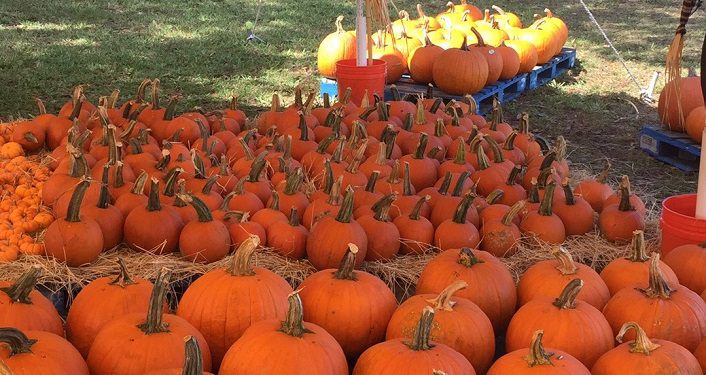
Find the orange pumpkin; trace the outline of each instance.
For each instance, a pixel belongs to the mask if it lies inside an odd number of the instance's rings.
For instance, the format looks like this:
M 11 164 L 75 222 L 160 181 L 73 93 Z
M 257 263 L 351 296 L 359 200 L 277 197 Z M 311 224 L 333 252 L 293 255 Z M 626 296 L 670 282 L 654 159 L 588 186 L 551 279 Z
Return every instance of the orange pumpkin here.
M 344 30 L 342 24 L 344 16 L 338 16 L 335 22 L 336 27 L 336 31 L 326 36 L 319 45 L 317 53 L 317 62 L 319 73 L 323 76 L 330 78 L 336 78 L 336 63 L 341 60 L 352 59 L 356 57 L 356 39 L 355 34 Z
M 11 375 L 30 375 L 41 374 L 64 375 L 88 375 L 89 371 L 80 354 L 74 347 L 60 336 L 44 331 L 33 331 L 29 330 L 21 331 L 15 328 L 0 328 L 0 373 Z
M 441 90 L 449 94 L 456 95 L 472 94 L 481 90 L 485 85 L 488 79 L 489 71 L 488 64 L 482 53 L 473 49 L 469 50 L 452 48 L 446 50 L 437 57 L 432 70 L 433 81 Z
M 706 124 L 706 107 L 702 106 L 698 106 L 689 112 L 687 116 L 685 122 L 685 128 L 686 132 L 693 140 L 699 144 L 701 144 L 703 135 L 704 127 L 705 122 Z
M 64 333 L 61 318 L 51 301 L 34 288 L 42 271 L 37 265 L 28 270 L 15 281 L 0 281 L 0 326 L 9 327 L 14 327 L 21 330 L 50 332 L 63 337 Z
M 529 348 L 525 349 L 520 349 L 509 353 L 499 358 L 488 371 L 486 375 L 503 375 L 507 374 L 522 375 L 590 375 L 590 371 L 579 361 L 569 354 L 563 351 L 550 348 L 545 349 L 542 342 L 544 333 L 542 330 L 538 330 L 533 333 Z
M 706 289 L 706 276 L 703 272 L 699 272 L 702 266 L 706 264 L 706 244 L 687 244 L 672 249 L 664 258 L 664 263 L 672 270 L 678 279 L 679 283 L 693 291 L 700 294 Z
M 671 130 L 676 131 L 684 131 L 685 119 L 695 108 L 704 106 L 704 99 L 702 94 L 701 79 L 693 70 L 689 70 L 689 76 L 680 79 L 678 94 L 675 81 L 668 82 L 663 89 L 659 96 L 658 103 L 658 113 L 661 120 L 664 125 Z
M 412 79 L 418 83 L 427 84 L 433 82 L 433 67 L 436 60 L 444 51 L 444 48 L 434 45 L 428 38 L 424 38 L 425 42 L 423 46 L 414 50 L 409 54 L 408 61 L 408 68 Z
M 486 60 L 488 67 L 488 76 L 486 81 L 486 85 L 491 85 L 498 81 L 503 72 L 503 63 L 504 65 L 503 57 L 494 47 L 486 44 L 480 32 L 473 26 L 471 30 L 477 39 L 477 43 L 475 46 L 471 46 L 470 49 L 474 49 L 480 52 Z
M 538 56 L 536 47 L 530 42 L 523 40 L 504 40 L 504 45 L 514 50 L 517 54 L 520 60 L 519 73 L 528 73 L 532 71 L 538 62 Z
M 149 371 L 144 375 L 213 375 L 212 373 L 203 371 L 203 362 L 201 349 L 198 344 L 196 338 L 193 336 L 188 336 L 184 338 L 185 344 L 185 357 L 184 366 L 180 368 L 164 369 Z

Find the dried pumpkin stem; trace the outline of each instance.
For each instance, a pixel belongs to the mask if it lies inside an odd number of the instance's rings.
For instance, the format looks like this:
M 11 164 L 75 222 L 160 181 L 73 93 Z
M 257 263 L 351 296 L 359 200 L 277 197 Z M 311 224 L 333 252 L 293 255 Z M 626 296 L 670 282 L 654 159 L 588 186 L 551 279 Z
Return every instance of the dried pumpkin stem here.
M 201 350 L 195 337 L 193 336 L 189 336 L 185 338 L 185 360 L 182 375 L 203 375 L 203 360 Z
M 552 209 L 554 192 L 556 185 L 553 181 L 546 185 L 544 196 L 540 204 L 538 212 L 541 216 L 552 216 L 553 214 Z
M 131 278 L 128 271 L 124 258 L 118 256 L 117 261 L 119 268 L 118 274 L 114 280 L 110 282 L 110 285 L 116 285 L 123 288 L 128 285 L 134 284 L 135 283 Z
M 33 291 L 38 279 L 43 273 L 42 269 L 38 266 L 33 266 L 24 273 L 9 287 L 0 288 L 1 291 L 8 295 L 9 298 L 12 303 L 16 303 L 31 304 L 32 302 L 29 294 Z
M 353 210 L 354 190 L 350 185 L 347 189 L 337 216 L 336 219 L 338 222 L 345 223 L 350 223 L 352 216 Z
M 433 308 L 427 306 L 423 311 L 414 333 L 413 340 L 407 344 L 411 350 L 418 351 L 431 350 L 434 346 L 430 343 L 431 329 L 435 313 Z
M 651 258 L 646 254 L 646 249 L 644 237 L 644 231 L 640 230 L 633 231 L 633 236 L 631 246 L 631 251 L 630 256 L 625 258 L 633 262 L 645 262 Z
M 530 345 L 529 354 L 524 358 L 530 367 L 541 365 L 553 365 L 551 358 L 554 354 L 552 353 L 545 352 L 542 341 L 543 336 L 544 332 L 542 330 L 538 330 L 534 332 Z
M 365 190 L 367 192 L 375 192 L 375 188 L 378 180 L 379 179 L 380 171 L 374 170 L 371 174 L 366 185 Z M 340 192 L 340 188 L 339 186 L 339 190 Z
M 455 211 L 453 218 L 453 222 L 459 224 L 463 224 L 467 222 L 467 213 L 470 207 L 474 197 L 472 194 L 466 194 L 461 200 L 458 205 Z
M 453 311 L 453 307 L 457 302 L 450 300 L 456 292 L 465 288 L 468 286 L 467 282 L 462 280 L 457 280 L 451 284 L 444 289 L 440 293 L 436 298 L 427 300 L 431 304 L 432 304 L 435 311 L 441 310 L 448 311 Z
M 491 193 L 490 192 L 486 198 L 486 202 L 491 205 L 498 203 L 498 202 L 504 195 L 504 191 L 500 189 L 495 189 L 497 190 L 493 190 Z
M 142 195 L 143 195 L 145 185 L 148 175 L 146 171 L 142 171 L 133 184 L 133 186 L 130 192 L 133 194 Z
M 238 249 L 236 250 L 229 272 L 233 276 L 251 276 L 255 274 L 251 264 L 252 259 L 260 242 L 259 236 L 251 235 L 249 238 L 242 242 Z
M 356 275 L 354 271 L 356 261 L 357 253 L 359 252 L 359 248 L 353 243 L 348 243 L 348 249 L 341 262 L 338 269 L 334 274 L 334 279 L 345 280 L 355 280 L 357 279 Z
M 213 217 L 211 211 L 205 203 L 200 199 L 194 195 L 190 195 L 180 194 L 179 197 L 186 202 L 192 205 L 196 212 L 198 217 L 198 222 L 209 222 L 213 221 Z
M 651 341 L 643 329 L 635 322 L 626 322 L 621 328 L 615 340 L 622 344 L 624 335 L 632 328 L 635 332 L 635 340 L 629 344 L 631 353 L 641 353 L 649 356 L 654 351 L 660 347 L 660 345 Z
M 157 276 L 150 298 L 146 321 L 138 326 L 138 328 L 147 335 L 157 333 L 169 332 L 168 326 L 169 325 L 163 322 L 163 311 L 166 294 L 170 279 L 171 279 L 172 271 L 166 268 L 161 268 Z
M 15 328 L 0 328 L 0 343 L 7 344 L 10 350 L 9 355 L 11 357 L 18 354 L 28 353 L 32 352 L 32 347 L 38 340 L 29 338 L 21 331 Z
M 560 264 L 560 265 L 555 268 L 563 275 L 571 275 L 577 273 L 578 269 L 571 255 L 567 250 L 560 246 L 556 246 L 556 247 L 552 249 L 552 254 Z
M 475 265 L 480 263 L 484 263 L 484 261 L 477 257 L 469 247 L 465 247 L 460 250 L 459 256 L 458 263 L 465 266 L 469 268 Z
M 649 269 L 649 281 L 647 289 L 640 289 L 648 298 L 656 298 L 669 299 L 673 290 L 672 290 L 663 276 L 660 267 L 660 257 L 659 253 L 653 253 L 650 260 Z
M 511 225 L 515 217 L 524 209 L 526 205 L 526 201 L 518 201 L 504 214 L 501 220 L 502 224 L 506 226 Z
M 371 208 L 373 211 L 375 220 L 386 222 L 389 221 L 389 212 L 391 205 L 397 198 L 397 193 L 393 192 L 388 194 L 384 196 L 375 203 Z
M 82 178 L 81 182 L 77 185 L 71 197 L 65 219 L 68 222 L 80 222 L 80 214 L 81 204 L 85 195 L 85 193 L 90 183 L 90 181 L 86 178 Z
M 98 208 L 106 209 L 110 203 L 110 199 L 108 187 L 109 182 L 109 177 L 110 165 L 106 163 L 103 167 L 99 197 L 97 204 Z
M 620 187 L 620 194 L 621 198 L 619 204 L 619 211 L 632 211 L 636 209 L 633 206 L 630 201 L 631 191 L 631 187 L 630 182 L 628 176 L 624 175 L 621 182 Z
M 553 305 L 561 309 L 574 309 L 576 306 L 576 298 L 580 292 L 584 284 L 583 280 L 577 278 L 570 281 L 565 287 L 562 291 L 560 295 L 553 303 Z
M 518 177 L 522 171 L 524 167 L 517 165 L 515 166 L 514 166 L 509 175 L 506 181 L 506 185 L 511 186 L 515 185 Z
M 425 195 L 425 196 L 419 198 L 409 215 L 410 220 L 419 220 L 421 216 L 421 209 L 425 203 L 429 201 L 431 197 L 429 195 Z
M 465 186 L 466 179 L 467 180 L 470 176 L 470 172 L 468 171 L 463 171 L 459 176 L 456 182 L 456 184 L 452 193 L 452 196 L 461 196 L 462 193 Z
M 305 327 L 303 323 L 303 308 L 301 299 L 299 295 L 299 290 L 298 290 L 291 293 L 288 297 L 289 306 L 287 315 L 281 326 L 280 331 L 288 335 L 299 338 L 303 337 L 305 333 L 313 333 Z
M 447 195 L 449 189 L 451 184 L 453 175 L 451 171 L 447 171 L 441 184 L 437 190 L 439 194 L 443 196 Z
M 404 164 L 404 173 L 402 177 L 403 179 L 403 194 L 404 196 L 408 196 L 413 195 L 412 189 L 411 176 L 410 166 L 409 162 L 405 161 Z
M 476 149 L 476 153 L 478 161 L 479 170 L 483 170 L 487 169 L 491 166 L 488 158 L 483 149 L 484 148 L 480 146 L 480 141 L 477 148 Z M 480 140 L 484 139 L 483 138 L 482 135 L 479 134 L 479 135 L 475 137 Z

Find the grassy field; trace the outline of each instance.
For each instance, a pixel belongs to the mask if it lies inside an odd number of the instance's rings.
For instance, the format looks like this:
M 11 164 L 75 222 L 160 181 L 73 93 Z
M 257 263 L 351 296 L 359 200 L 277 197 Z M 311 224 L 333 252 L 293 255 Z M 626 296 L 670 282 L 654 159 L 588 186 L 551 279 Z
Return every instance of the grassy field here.
M 349 0 L 336 2 L 317 0 L 278 1 L 272 0 L 218 0 L 148 1 L 124 0 L 100 1 L 78 0 L 67 1 L 2 0 L 0 7 L 0 118 L 26 116 L 34 112 L 32 97 L 46 98 L 50 109 L 58 108 L 75 84 L 89 84 L 89 95 L 94 98 L 119 87 L 127 97 L 144 77 L 160 77 L 165 93 L 182 93 L 185 97 L 184 109 L 197 104 L 206 107 L 221 106 L 229 95 L 238 94 L 251 113 L 266 105 L 273 90 L 289 95 L 298 83 L 316 87 L 315 54 L 319 41 L 333 29 L 333 20 L 339 13 L 347 16 L 346 26 L 352 26 L 354 2 Z M 636 147 L 636 135 L 641 125 L 657 122 L 654 107 L 640 103 L 638 91 L 578 2 L 551 1 L 499 0 L 495 3 L 519 14 L 527 23 L 546 6 L 566 21 L 570 29 L 569 44 L 579 49 L 579 62 L 576 68 L 560 80 L 522 97 L 508 107 L 508 113 L 530 112 L 534 129 L 549 138 L 563 133 L 569 141 L 572 161 L 588 169 L 596 168 L 604 157 L 612 158 L 617 172 L 634 176 L 635 185 L 655 198 L 695 190 L 695 175 L 687 175 L 644 156 Z M 680 0 L 628 0 L 619 2 L 606 0 L 588 0 L 589 5 L 644 88 L 653 72 L 663 70 L 664 55 L 677 23 Z M 697 65 L 701 42 L 702 14 L 697 14 L 691 24 L 693 29 L 685 53 L 687 64 Z M 265 43 L 246 42 L 247 30 L 256 21 L 259 5 L 260 10 L 255 32 Z M 443 1 L 423 2 L 429 14 L 441 11 Z M 398 0 L 393 7 L 412 10 L 414 1 Z M 479 5 L 489 7 L 491 2 L 482 0 Z

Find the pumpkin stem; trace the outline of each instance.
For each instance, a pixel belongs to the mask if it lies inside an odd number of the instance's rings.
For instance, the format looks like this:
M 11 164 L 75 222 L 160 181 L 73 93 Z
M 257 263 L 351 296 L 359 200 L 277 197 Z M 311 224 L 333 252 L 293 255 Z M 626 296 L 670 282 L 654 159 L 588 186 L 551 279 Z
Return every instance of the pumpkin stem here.
M 176 190 L 176 184 L 179 179 L 179 174 L 183 172 L 183 169 L 179 167 L 175 167 L 170 170 L 165 177 L 165 187 L 163 193 L 166 196 L 170 197 L 174 197 Z
M 185 344 L 185 360 L 183 368 L 182 375 L 203 375 L 203 360 L 201 350 L 195 337 L 193 336 L 188 336 L 184 338 Z
M 462 280 L 457 280 L 451 284 L 444 289 L 436 298 L 427 300 L 428 303 L 432 304 L 435 311 L 441 310 L 448 311 L 453 311 L 453 306 L 457 303 L 451 299 L 456 292 L 465 288 L 468 286 L 467 282 Z
M 503 144 L 503 149 L 509 151 L 515 150 L 514 143 L 518 134 L 517 131 L 513 131 L 506 139 L 504 143 Z
M 552 208 L 553 202 L 553 197 L 556 184 L 552 181 L 552 182 L 548 183 L 545 189 L 545 192 L 538 211 L 541 216 L 553 216 Z
M 298 214 L 298 210 L 296 206 L 292 206 L 290 210 L 289 222 L 289 226 L 296 227 L 300 225 Z
M 83 200 L 86 191 L 90 183 L 90 181 L 84 176 L 76 187 L 71 197 L 65 219 L 68 222 L 80 222 L 80 213 L 81 203 Z
M 529 354 L 524 358 L 530 367 L 541 365 L 553 365 L 551 358 L 555 353 L 551 353 L 545 352 L 542 341 L 543 335 L 544 334 L 543 330 L 538 330 L 534 332 L 530 345 Z
M 560 295 L 553 303 L 553 305 L 561 309 L 574 309 L 576 306 L 576 298 L 582 288 L 584 284 L 583 280 L 577 278 L 570 281 L 565 287 L 562 291 Z
M 273 210 L 278 211 L 279 209 L 279 195 L 277 191 L 275 190 L 271 190 L 272 198 L 268 207 L 269 208 Z
M 419 198 L 409 215 L 410 220 L 419 220 L 421 216 L 421 209 L 425 203 L 429 201 L 431 197 L 428 195 L 426 195 Z
M 280 328 L 279 331 L 291 336 L 301 338 L 303 337 L 305 333 L 314 333 L 306 328 L 303 323 L 303 308 L 301 299 L 299 295 L 300 290 L 297 290 L 289 294 L 288 298 L 289 306 L 287 315 Z
M 466 158 L 465 160 L 466 152 L 466 144 L 463 139 L 464 138 L 459 137 L 458 140 L 458 144 L 456 154 L 453 163 L 459 165 L 465 165 L 466 163 Z
M 452 181 L 453 174 L 449 171 L 447 171 L 442 182 L 437 191 L 441 195 L 446 196 L 447 194 Z
M 528 199 L 526 200 L 530 203 L 540 203 L 539 189 L 538 186 L 537 179 L 534 177 L 532 177 L 531 182 L 531 187 L 528 194 Z
M 371 173 L 371 174 L 366 185 L 365 190 L 367 192 L 375 192 L 375 187 L 379 178 L 380 173 L 381 172 L 376 170 Z M 342 176 L 338 176 L 341 178 L 341 182 L 342 180 Z M 340 186 L 339 188 L 339 196 L 340 194 Z
M 263 170 L 266 165 L 266 161 L 265 157 L 268 152 L 262 152 L 254 159 L 252 163 L 250 172 L 248 176 L 248 182 L 258 182 Z
M 496 189 L 489 193 L 488 195 L 485 199 L 488 204 L 491 205 L 498 203 L 498 202 L 504 195 L 504 191 L 500 189 Z
M 571 255 L 567 250 L 560 246 L 557 246 L 552 249 L 552 254 L 560 264 L 560 265 L 555 268 L 563 275 L 572 275 L 577 273 L 578 269 Z
M 461 196 L 462 193 L 464 188 L 465 188 L 465 184 L 466 180 L 470 177 L 470 172 L 468 171 L 463 171 L 459 176 L 456 182 L 456 184 L 453 191 L 452 192 L 452 196 Z
M 513 221 L 516 216 L 525 208 L 526 204 L 527 203 L 523 200 L 515 203 L 503 216 L 501 220 L 501 221 L 505 226 L 509 226 Z
M 631 187 L 629 179 L 627 175 L 623 175 L 620 186 L 620 193 L 621 197 L 619 205 L 619 211 L 634 211 L 635 209 L 630 201 L 631 191 Z
M 107 162 L 103 167 L 101 182 L 99 197 L 97 204 L 97 207 L 103 209 L 107 208 L 110 202 L 110 198 L 108 188 L 108 182 L 110 166 Z
M 641 353 L 649 356 L 654 351 L 660 347 L 660 345 L 651 341 L 643 329 L 635 322 L 626 322 L 621 328 L 615 340 L 622 344 L 624 335 L 631 329 L 635 329 L 635 340 L 629 344 L 631 353 Z
M 425 154 L 425 150 L 427 146 L 428 142 L 428 136 L 426 133 L 422 132 L 420 135 L 418 144 L 413 155 L 414 160 L 415 159 L 424 159 Z
M 467 212 L 471 205 L 474 195 L 469 193 L 465 195 L 459 203 L 456 209 L 454 214 L 453 221 L 458 224 L 463 224 L 467 222 Z
M 161 210 L 161 204 L 159 198 L 159 181 L 157 178 L 151 177 L 151 186 L 149 194 L 148 199 L 147 211 L 157 211 Z
M 596 177 L 596 181 L 602 184 L 605 184 L 611 168 L 611 164 L 607 157 L 605 160 L 605 165 L 603 169 L 600 174 Z
M 113 187 L 118 188 L 123 187 L 125 184 L 124 178 L 123 174 L 124 164 L 122 161 L 118 161 L 115 165 Z M 105 183 L 108 184 L 108 182 L 106 179 Z
M 38 340 L 29 338 L 21 331 L 15 328 L 0 328 L 0 343 L 8 344 L 9 350 L 9 357 L 19 354 L 28 353 L 32 352 L 32 347 Z M 12 372 L 8 373 L 12 375 Z
M 43 273 L 42 269 L 38 266 L 33 266 L 24 273 L 9 287 L 0 288 L 1 291 L 8 295 L 9 298 L 12 303 L 16 303 L 31 304 L 32 302 L 30 296 L 31 291 L 33 291 L 38 279 Z
M 544 157 L 539 169 L 542 170 L 550 169 L 553 163 L 553 162 L 557 161 L 557 156 L 555 151 L 549 151 Z
M 256 275 L 251 264 L 252 259 L 260 242 L 260 238 L 255 235 L 251 235 L 249 238 L 242 242 L 236 251 L 230 269 L 226 270 L 233 276 L 251 276 Z
M 140 174 L 136 179 L 130 192 L 133 194 L 139 195 L 143 195 L 144 191 L 144 187 L 148 176 L 147 172 L 143 170 Z
M 357 280 L 356 274 L 354 271 L 357 253 L 359 252 L 359 248 L 353 243 L 348 243 L 348 249 L 341 262 L 338 269 L 334 273 L 334 278 L 340 280 Z
M 413 195 L 412 189 L 411 178 L 410 167 L 409 162 L 405 161 L 404 164 L 403 182 L 402 186 L 403 188 L 403 196 L 408 196 Z
M 397 198 L 397 193 L 393 192 L 388 194 L 384 196 L 380 199 L 371 207 L 374 213 L 375 220 L 385 222 L 389 221 L 389 212 L 391 205 Z
M 669 299 L 673 290 L 672 290 L 663 276 L 660 267 L 660 257 L 659 253 L 653 253 L 650 260 L 649 269 L 649 283 L 647 289 L 638 289 L 641 291 L 649 298 L 656 298 Z
M 336 220 L 341 223 L 350 223 L 351 219 L 352 219 L 354 191 L 352 187 L 348 186 L 339 210 Z
M 514 166 L 509 175 L 506 181 L 506 185 L 511 186 L 515 185 L 518 177 L 521 172 L 522 172 L 523 168 L 522 166 L 518 165 Z
M 303 178 L 302 168 L 297 167 L 294 171 L 289 173 L 286 179 L 285 186 L 283 193 L 287 195 L 294 195 L 299 191 Z
M 411 350 L 418 351 L 423 351 L 432 349 L 434 347 L 430 341 L 431 331 L 433 320 L 435 313 L 431 307 L 427 306 L 424 309 L 415 331 L 412 342 L 408 343 L 407 344 Z
M 208 207 L 202 200 L 197 197 L 193 195 L 187 194 L 180 194 L 179 197 L 186 202 L 192 205 L 197 213 L 199 222 L 209 222 L 213 221 L 213 217 L 211 211 Z
M 127 286 L 135 283 L 131 278 L 124 260 L 122 257 L 118 257 L 117 260 L 119 267 L 119 272 L 117 276 L 114 280 L 110 282 L 110 285 L 116 285 L 123 288 Z
M 150 298 L 146 321 L 138 326 L 138 328 L 147 335 L 157 333 L 169 332 L 168 325 L 162 321 L 163 315 L 163 307 L 170 278 L 171 280 L 172 271 L 164 267 L 159 270 Z
M 651 258 L 647 256 L 644 235 L 644 231 L 640 230 L 633 231 L 633 236 L 631 246 L 631 252 L 630 256 L 625 258 L 633 262 L 645 262 Z
M 566 205 L 571 206 L 575 205 L 576 203 L 575 201 L 575 197 L 572 189 L 570 185 L 570 180 L 567 176 L 562 179 L 562 187 L 564 191 L 566 197 L 565 199 Z
M 480 263 L 484 263 L 484 261 L 477 257 L 475 255 L 471 249 L 467 247 L 465 247 L 460 250 L 459 256 L 458 263 L 465 266 L 469 268 L 475 265 Z
M 479 170 L 484 170 L 489 168 L 490 166 L 490 162 L 482 147 L 481 147 L 479 142 L 479 144 L 476 150 L 476 153 L 478 161 Z M 483 138 L 480 134 L 476 137 L 480 140 L 484 139 Z

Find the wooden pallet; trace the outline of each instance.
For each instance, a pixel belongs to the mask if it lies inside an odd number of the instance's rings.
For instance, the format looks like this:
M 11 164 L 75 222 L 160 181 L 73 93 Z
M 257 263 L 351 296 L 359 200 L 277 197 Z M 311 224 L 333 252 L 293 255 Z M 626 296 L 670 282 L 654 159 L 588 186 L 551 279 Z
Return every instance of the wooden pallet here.
M 547 63 L 543 65 L 535 67 L 528 75 L 527 89 L 533 90 L 545 85 L 575 66 L 576 58 L 576 50 L 571 48 L 563 48 L 561 53 L 553 58 Z
M 693 141 L 687 134 L 670 131 L 657 126 L 647 125 L 642 128 L 639 134 L 639 147 L 646 153 L 656 159 L 671 165 L 683 171 L 690 172 L 698 171 L 701 151 L 700 145 Z

